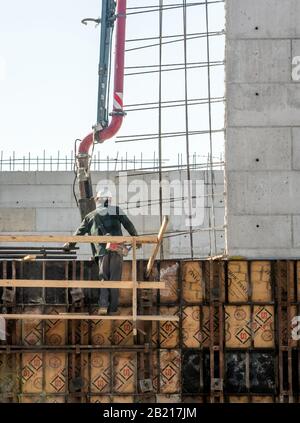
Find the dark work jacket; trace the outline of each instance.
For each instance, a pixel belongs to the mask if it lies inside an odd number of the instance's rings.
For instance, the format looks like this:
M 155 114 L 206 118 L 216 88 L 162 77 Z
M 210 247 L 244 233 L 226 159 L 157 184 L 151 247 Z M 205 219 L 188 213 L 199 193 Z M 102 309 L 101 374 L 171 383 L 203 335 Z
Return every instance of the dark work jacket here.
M 138 236 L 137 232 L 133 224 L 123 211 L 117 206 L 108 205 L 107 207 L 103 206 L 97 208 L 86 216 L 77 230 L 74 235 L 84 235 L 86 234 L 94 236 L 109 234 L 115 236 L 122 236 L 122 224 L 131 236 Z M 105 246 L 107 244 L 92 244 L 92 249 L 94 257 L 103 255 L 107 253 Z

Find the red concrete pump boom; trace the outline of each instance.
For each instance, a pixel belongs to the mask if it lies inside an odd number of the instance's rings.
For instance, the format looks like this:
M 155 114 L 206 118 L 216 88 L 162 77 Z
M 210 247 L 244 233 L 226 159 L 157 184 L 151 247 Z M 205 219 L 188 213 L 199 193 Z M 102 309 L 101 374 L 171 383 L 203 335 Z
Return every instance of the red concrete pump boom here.
M 94 127 L 92 132 L 85 137 L 80 143 L 77 158 L 77 175 L 79 186 L 79 206 L 82 218 L 95 208 L 93 196 L 91 178 L 89 168 L 90 157 L 89 152 L 94 143 L 102 143 L 106 140 L 110 139 L 117 133 L 121 126 L 125 114 L 123 110 L 124 70 L 125 48 L 126 24 L 126 12 L 127 0 L 103 0 L 102 5 L 101 28 L 101 36 L 99 76 L 98 112 L 97 123 Z M 109 71 L 109 51 L 111 48 L 112 28 L 115 26 L 116 31 L 115 42 L 113 109 L 111 113 L 111 120 L 108 122 L 106 103 L 106 95 L 108 91 L 108 80 L 107 75 Z

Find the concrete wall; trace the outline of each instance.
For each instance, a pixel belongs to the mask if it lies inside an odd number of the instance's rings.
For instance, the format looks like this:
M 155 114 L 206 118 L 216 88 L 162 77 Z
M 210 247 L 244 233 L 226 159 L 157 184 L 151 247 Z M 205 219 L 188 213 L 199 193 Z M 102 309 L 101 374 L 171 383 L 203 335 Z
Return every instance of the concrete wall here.
M 227 224 L 227 250 L 230 255 L 244 255 L 250 258 L 257 257 L 299 257 L 300 251 L 300 83 L 292 80 L 292 58 L 300 55 L 300 0 L 227 0 L 226 87 L 227 91 L 226 178 L 227 206 L 226 216 Z
M 79 212 L 74 201 L 72 185 L 75 175 L 71 172 L 0 172 L 0 230 L 2 234 L 9 233 L 44 234 L 66 234 L 71 235 L 80 223 Z M 158 181 L 158 173 L 133 175 L 127 174 L 127 182 L 122 175 L 112 172 L 93 172 L 92 177 L 95 192 L 99 181 L 107 179 L 122 187 L 120 191 L 121 198 L 117 199 L 118 203 L 130 217 L 141 234 L 157 234 L 159 227 L 158 189 L 154 188 L 150 198 L 150 187 L 154 180 Z M 203 209 L 204 220 L 196 221 L 195 232 L 193 236 L 195 257 L 203 257 L 210 254 L 210 231 L 197 231 L 208 228 L 211 224 L 211 197 L 207 196 L 211 191 L 210 178 L 206 171 L 192 171 L 192 177 L 193 181 L 199 180 L 203 185 L 203 203 L 199 203 Z M 216 171 L 214 175 L 215 208 L 216 226 L 220 229 L 216 232 L 217 246 L 217 253 L 222 253 L 224 249 L 224 177 L 222 171 Z M 164 244 L 164 258 L 191 258 L 189 234 L 167 238 Z M 168 230 L 172 232 L 188 231 L 187 218 L 183 213 L 176 214 L 183 203 L 181 198 L 177 201 L 171 201 L 165 195 L 164 214 L 170 214 L 170 224 Z M 182 171 L 164 172 L 163 181 L 181 181 L 186 178 L 186 172 Z M 80 258 L 89 258 L 91 249 L 85 245 L 80 245 Z M 139 208 L 137 206 L 137 194 L 138 190 L 142 190 L 142 200 Z M 151 210 L 146 207 L 149 200 L 158 206 Z M 145 258 L 149 256 L 149 248 L 145 247 L 144 254 Z M 130 190 L 127 200 L 123 194 L 129 189 Z M 143 181 L 145 186 L 140 186 Z M 142 209 L 144 214 L 140 215 Z

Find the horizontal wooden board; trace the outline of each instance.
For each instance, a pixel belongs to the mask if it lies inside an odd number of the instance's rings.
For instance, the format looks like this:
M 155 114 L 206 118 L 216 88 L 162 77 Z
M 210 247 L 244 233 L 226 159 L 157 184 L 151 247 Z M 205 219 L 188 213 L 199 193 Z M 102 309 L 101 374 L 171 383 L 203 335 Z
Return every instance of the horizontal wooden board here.
M 119 243 L 125 242 L 129 244 L 134 240 L 138 243 L 147 244 L 147 243 L 154 244 L 158 242 L 157 236 L 139 236 L 135 237 L 127 236 L 83 236 L 51 235 L 0 235 L 0 243 L 6 242 L 31 243 L 97 243 L 106 243 L 110 242 Z
M 58 320 L 99 320 L 99 315 L 75 314 L 70 313 L 60 314 L 31 314 L 0 314 L 0 317 L 10 320 Z M 179 321 L 179 316 L 161 315 L 138 315 L 136 320 L 147 321 Z M 125 316 L 115 315 L 111 316 L 109 315 L 101 316 L 101 320 L 133 320 L 133 315 L 123 315 Z
M 37 287 L 60 288 L 88 288 L 93 289 L 106 288 L 110 288 L 133 289 L 133 282 L 128 280 L 116 281 L 109 281 L 67 280 L 66 281 L 60 280 L 34 280 L 12 279 L 0 279 L 0 286 L 5 287 L 32 287 L 37 288 Z M 165 289 L 166 287 L 164 282 L 159 282 L 137 281 L 137 289 Z
M 250 398 L 247 396 L 230 396 L 228 399 L 230 403 L 248 403 L 250 402 Z

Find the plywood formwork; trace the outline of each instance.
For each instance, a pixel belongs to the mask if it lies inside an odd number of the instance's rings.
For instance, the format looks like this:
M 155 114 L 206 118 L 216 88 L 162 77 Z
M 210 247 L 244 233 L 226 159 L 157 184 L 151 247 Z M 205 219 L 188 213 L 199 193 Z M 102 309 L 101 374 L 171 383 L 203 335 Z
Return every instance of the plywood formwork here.
M 0 288 L 1 312 L 34 315 L 37 319 L 7 320 L 7 340 L 0 343 L 0 397 L 2 402 L 187 402 L 299 402 L 300 380 L 300 354 L 299 341 L 291 339 L 292 318 L 299 314 L 300 266 L 298 261 L 248 261 L 244 260 L 170 261 L 155 261 L 151 279 L 166 283 L 166 290 L 154 290 L 147 294 L 141 289 L 138 293 L 138 313 L 179 316 L 179 321 L 139 322 L 137 336 L 133 332 L 133 322 L 127 319 L 113 320 L 61 320 L 57 313 L 93 313 L 98 309 L 98 289 L 84 289 L 85 297 L 79 310 L 74 310 L 68 290 L 64 288 L 17 288 L 10 299 L 4 293 L 5 287 Z M 65 280 L 97 281 L 97 266 L 90 262 L 0 262 L 0 279 Z M 128 289 L 120 290 L 120 315 L 132 314 L 132 295 Z M 125 262 L 122 279 L 126 281 L 131 279 L 131 263 Z M 147 264 L 142 261 L 138 263 L 137 279 L 142 280 Z M 42 314 L 53 315 L 52 319 L 40 319 Z

